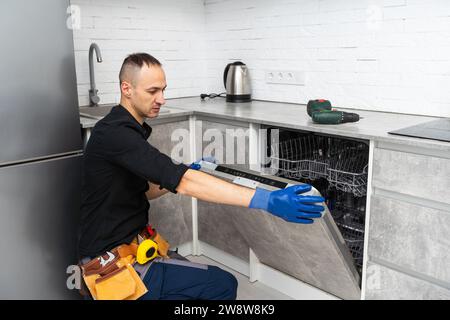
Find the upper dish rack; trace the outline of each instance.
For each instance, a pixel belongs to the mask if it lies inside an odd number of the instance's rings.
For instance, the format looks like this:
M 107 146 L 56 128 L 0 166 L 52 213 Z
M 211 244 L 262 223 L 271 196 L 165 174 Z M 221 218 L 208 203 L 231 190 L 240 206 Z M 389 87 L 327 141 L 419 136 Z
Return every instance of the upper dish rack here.
M 279 174 L 287 178 L 315 180 L 321 178 L 327 179 L 330 185 L 341 191 L 352 193 L 356 196 L 360 197 L 365 195 L 367 190 L 368 147 L 365 143 L 328 137 L 312 135 L 308 135 L 284 141 L 271 145 L 270 152 L 271 168 L 277 169 Z

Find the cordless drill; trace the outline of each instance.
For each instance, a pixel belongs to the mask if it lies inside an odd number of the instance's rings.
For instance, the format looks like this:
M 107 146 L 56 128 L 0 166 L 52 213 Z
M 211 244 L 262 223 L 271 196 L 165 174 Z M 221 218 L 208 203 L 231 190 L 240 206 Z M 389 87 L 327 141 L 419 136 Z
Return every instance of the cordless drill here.
M 351 122 L 357 122 L 360 118 L 358 114 L 339 111 L 333 109 L 331 105 L 330 101 L 323 99 L 318 99 L 314 100 L 310 100 L 307 105 L 307 111 L 308 115 L 312 117 L 313 122 L 321 124 L 337 124 Z

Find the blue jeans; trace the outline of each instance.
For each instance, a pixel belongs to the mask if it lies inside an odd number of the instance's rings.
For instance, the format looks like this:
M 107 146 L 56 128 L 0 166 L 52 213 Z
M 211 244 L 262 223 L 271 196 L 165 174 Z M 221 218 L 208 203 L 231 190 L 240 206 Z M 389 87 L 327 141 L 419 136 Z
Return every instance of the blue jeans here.
M 187 300 L 191 299 L 206 300 L 236 300 L 237 280 L 232 274 L 215 266 L 194 263 L 187 261 L 172 259 L 161 261 L 153 262 L 143 280 L 149 291 L 139 300 Z

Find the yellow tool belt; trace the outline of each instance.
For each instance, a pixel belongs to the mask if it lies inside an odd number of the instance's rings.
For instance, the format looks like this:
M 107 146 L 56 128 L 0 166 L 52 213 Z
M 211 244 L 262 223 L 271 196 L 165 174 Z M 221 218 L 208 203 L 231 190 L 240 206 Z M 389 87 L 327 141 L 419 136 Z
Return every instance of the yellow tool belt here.
M 148 259 L 141 259 L 145 264 L 150 263 L 157 256 L 168 258 L 167 253 L 170 246 L 166 240 L 158 233 L 153 229 L 149 230 L 153 233 L 151 235 L 146 228 L 135 238 L 131 244 L 124 244 L 117 247 L 81 265 L 81 268 L 84 281 L 93 299 L 98 300 L 136 300 L 149 291 L 148 290 L 134 267 L 138 253 L 142 256 L 150 247 L 158 251 Z M 151 241 L 157 244 L 153 246 L 148 246 L 148 242 L 144 241 Z

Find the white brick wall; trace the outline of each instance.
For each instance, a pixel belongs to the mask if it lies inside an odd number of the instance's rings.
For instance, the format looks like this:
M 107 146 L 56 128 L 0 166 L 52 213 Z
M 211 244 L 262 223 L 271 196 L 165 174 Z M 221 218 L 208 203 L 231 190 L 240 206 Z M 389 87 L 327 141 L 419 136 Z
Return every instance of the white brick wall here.
M 163 1 L 151 0 L 71 0 L 71 4 L 79 7 L 81 18 L 81 28 L 73 30 L 79 101 L 80 106 L 89 104 L 88 90 L 90 89 L 88 59 L 88 48 L 93 41 L 99 45 L 103 59 L 103 63 L 97 63 L 94 56 L 94 64 L 96 85 L 99 92 L 101 103 L 116 103 L 120 101 L 120 95 L 118 75 L 123 60 L 129 53 L 143 51 L 151 54 L 161 61 L 166 72 L 168 87 L 166 91 L 167 98 L 197 95 L 206 87 L 203 75 L 206 74 L 205 64 L 204 35 L 205 17 L 203 0 L 167 0 Z
M 71 0 L 81 8 L 81 30 L 73 30 L 80 105 L 88 104 L 89 77 L 88 62 L 88 50 L 90 43 L 95 42 L 101 47 L 104 63 L 95 63 L 96 83 L 102 103 L 119 102 L 118 72 L 124 57 L 131 52 L 146 51 L 158 58 L 164 64 L 168 82 L 167 97 L 195 96 L 202 92 L 220 92 L 224 90 L 222 80 L 223 69 L 228 62 L 242 60 L 251 70 L 254 99 L 306 103 L 309 99 L 321 97 L 329 99 L 337 107 L 345 107 L 450 117 L 450 2 L 446 0 L 197 0 Z M 297 70 L 306 72 L 306 86 L 270 84 L 265 83 L 265 73 L 267 69 Z
M 450 117 L 450 2 L 445 0 L 289 0 L 205 0 L 207 52 L 207 75 L 208 91 L 215 92 L 223 91 L 222 74 L 225 64 L 235 60 L 241 60 L 249 66 L 252 76 L 253 96 L 257 99 L 304 103 L 313 98 L 323 97 L 329 99 L 336 106 Z M 270 69 L 306 71 L 306 86 L 271 84 L 265 83 L 265 72 Z

